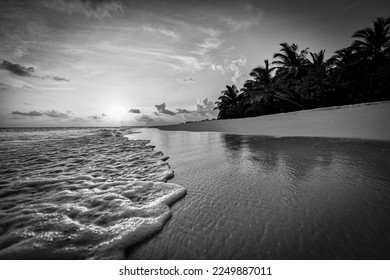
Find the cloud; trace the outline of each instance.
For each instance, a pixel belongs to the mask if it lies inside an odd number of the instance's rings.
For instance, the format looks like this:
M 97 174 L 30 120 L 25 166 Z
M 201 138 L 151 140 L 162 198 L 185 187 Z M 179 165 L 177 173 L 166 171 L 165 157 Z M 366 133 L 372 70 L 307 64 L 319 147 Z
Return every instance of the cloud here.
M 198 46 L 208 50 L 216 49 L 220 47 L 222 45 L 223 41 L 220 39 L 216 37 L 211 37 L 204 39 L 202 43 L 197 44 Z
M 167 104 L 163 103 L 159 105 L 155 105 L 155 108 L 156 106 L 158 112 L 162 114 L 171 115 L 171 116 L 176 115 L 176 113 L 172 111 L 166 109 L 166 105 Z
M 71 119 L 70 120 L 70 121 L 75 122 L 80 122 L 87 121 L 81 117 L 75 117 Z
M 18 111 L 12 111 L 11 115 L 12 114 L 26 116 L 36 117 L 37 116 L 43 116 L 43 114 L 41 112 L 37 111 L 33 110 L 35 111 L 31 111 L 27 113 L 22 112 Z
M 142 115 L 141 116 L 136 118 L 135 120 L 141 122 L 146 123 L 144 124 L 148 125 L 154 121 L 155 120 L 151 117 L 147 115 L 144 114 Z
M 212 28 L 198 27 L 198 28 L 201 32 L 205 33 L 209 36 L 212 37 L 216 37 L 220 36 L 222 32 L 219 30 Z
M 35 71 L 36 70 L 32 67 L 26 67 L 19 64 L 14 64 L 8 61 L 4 60 L 0 65 L 0 69 L 8 70 L 9 71 L 16 75 L 22 76 L 26 76 L 30 77 Z
M 241 87 L 245 80 L 245 75 L 246 75 L 243 70 L 243 68 L 246 64 L 247 61 L 246 58 L 242 57 L 241 58 L 234 60 L 232 60 L 228 66 L 226 68 L 233 72 L 233 76 L 231 78 L 232 82 L 238 86 L 236 87 Z
M 204 98 L 203 100 L 198 100 L 197 104 L 196 113 L 202 116 L 203 116 L 207 115 L 205 114 L 216 115 L 216 111 L 214 110 L 215 106 L 213 102 L 208 100 L 208 98 Z
M 177 110 L 177 114 L 189 114 L 193 113 L 193 111 L 189 111 L 185 109 L 175 109 Z
M 241 87 L 245 81 L 247 77 L 246 71 L 244 71 L 244 67 L 246 66 L 247 60 L 245 57 L 241 57 L 237 59 L 227 59 L 224 61 L 224 65 L 216 64 L 210 64 L 209 68 L 213 71 L 218 71 L 222 73 L 224 76 L 227 72 L 231 75 L 231 79 L 233 83 L 237 85 L 237 87 Z
M 129 55 L 141 57 L 146 59 L 155 62 L 161 63 L 170 67 L 174 70 L 178 72 L 193 73 L 200 71 L 207 68 L 210 64 L 205 57 L 201 56 L 196 52 L 178 52 L 165 47 L 161 48 L 140 48 L 128 46 L 124 47 L 116 45 L 110 42 L 103 42 L 100 47 L 111 52 L 120 53 L 124 55 Z M 197 55 L 187 55 L 187 53 L 195 54 Z
M 110 18 L 114 16 L 120 15 L 124 13 L 127 7 L 120 1 L 114 0 L 44 0 L 44 4 L 46 7 L 72 15 L 73 14 L 81 14 L 89 18 L 94 18 L 99 19 Z
M 173 60 L 173 62 L 177 69 L 181 69 L 181 71 L 186 72 L 197 72 L 204 69 L 208 64 L 208 63 L 194 56 L 180 55 L 167 55 L 166 58 Z
M 70 115 L 54 110 L 43 111 L 39 111 L 33 110 L 35 111 L 26 112 L 28 113 L 17 111 L 12 111 L 12 113 L 10 114 L 26 116 L 31 117 L 38 117 L 45 116 L 53 118 L 62 118 L 60 119 L 70 118 Z
M 26 77 L 31 77 L 45 79 L 50 79 L 56 81 L 62 81 L 71 82 L 67 79 L 62 77 L 54 76 L 40 76 L 35 74 L 34 75 L 35 71 L 34 67 L 29 67 L 23 66 L 19 64 L 12 63 L 8 61 L 4 60 L 0 65 L 0 69 L 2 69 L 7 70 L 16 75 Z M 31 87 L 25 87 L 28 88 L 33 88 Z
M 154 27 L 150 25 L 146 25 L 142 27 L 145 31 L 158 33 L 171 38 L 172 39 L 176 40 L 180 40 L 180 35 L 176 32 L 172 30 L 162 26 Z
M 188 117 L 204 116 L 209 115 L 213 116 L 217 115 L 217 113 L 214 109 L 215 107 L 214 102 L 210 101 L 207 97 L 202 100 L 198 100 L 196 105 L 196 109 L 194 110 L 180 109 L 176 109 L 176 113 L 177 115 L 181 114 L 185 114 Z
M 138 114 L 142 112 L 140 110 L 135 108 L 131 108 L 128 112 L 129 113 L 131 113 Z
M 103 113 L 100 115 L 96 115 L 88 116 L 88 118 L 99 121 L 104 119 L 105 116 L 107 116 Z
M 0 82 L 0 90 L 5 90 L 13 88 L 24 89 L 33 89 L 34 87 L 23 81 L 14 79 L 16 80 L 11 80 L 10 83 L 6 83 Z
M 213 29 L 209 28 L 211 29 L 201 29 L 202 32 L 207 34 L 208 36 L 199 43 L 195 44 L 198 48 L 192 52 L 200 56 L 204 56 L 208 54 L 212 51 L 220 48 L 224 41 L 220 38 L 221 32 L 217 30 Z
M 49 117 L 54 118 L 67 118 L 71 117 L 67 114 L 54 110 L 50 110 L 43 113 L 43 114 Z
M 144 115 L 138 116 L 140 117 L 135 118 L 135 120 L 149 126 L 150 125 L 160 125 L 166 123 L 166 121 L 160 117 L 154 118 L 148 115 L 142 114 Z
M 71 81 L 67 79 L 62 77 L 52 76 L 46 76 L 43 78 L 47 79 L 51 79 L 57 81 L 62 81 L 69 82 Z
M 1 82 L 0 83 L 0 90 L 3 89 L 1 90 L 9 89 L 11 86 L 8 84 Z
M 195 81 L 193 78 L 189 77 L 181 79 L 177 79 L 178 82 L 181 83 L 194 83 Z
M 258 23 L 258 20 L 253 21 L 247 20 L 236 20 L 229 16 L 223 16 L 225 17 L 221 17 L 221 21 L 230 27 L 232 31 L 237 31 L 239 30 L 248 28 L 253 25 Z
M 216 64 L 211 64 L 210 67 L 213 71 L 219 71 L 223 74 L 225 74 L 225 71 L 222 65 Z
M 258 25 L 260 21 L 263 17 L 264 16 L 264 12 L 253 5 L 253 3 L 247 3 L 244 7 L 245 12 L 239 18 L 236 16 L 234 17 L 230 15 L 220 15 L 219 18 L 220 22 L 225 26 L 232 32 L 235 32 L 241 30 L 250 28 L 250 27 Z

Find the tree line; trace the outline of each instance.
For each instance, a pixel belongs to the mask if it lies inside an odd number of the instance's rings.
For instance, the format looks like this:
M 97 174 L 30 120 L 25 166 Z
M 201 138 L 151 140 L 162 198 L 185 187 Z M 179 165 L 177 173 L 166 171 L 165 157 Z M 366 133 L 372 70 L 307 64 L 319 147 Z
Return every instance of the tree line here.
M 309 48 L 300 50 L 297 44 L 280 43 L 281 51 L 273 55 L 274 61 L 265 60 L 264 65 L 254 68 L 249 74 L 251 79 L 246 81 L 240 90 L 235 85 L 227 86 L 218 99 L 215 109 L 219 110 L 218 119 L 250 117 L 324 107 L 354 104 L 368 102 L 390 100 L 390 18 L 378 17 L 374 22 L 373 28 L 366 28 L 356 31 L 351 37 L 355 39 L 350 46 L 336 51 L 331 58 L 325 60 L 325 49 L 317 53 L 309 52 Z

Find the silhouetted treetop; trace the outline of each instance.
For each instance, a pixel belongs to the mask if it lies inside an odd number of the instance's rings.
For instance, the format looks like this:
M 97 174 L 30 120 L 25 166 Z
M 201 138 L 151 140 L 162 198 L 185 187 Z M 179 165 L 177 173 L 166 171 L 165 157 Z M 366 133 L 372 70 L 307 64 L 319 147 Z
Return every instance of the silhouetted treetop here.
M 215 108 L 220 110 L 218 118 L 229 118 L 248 117 L 322 107 L 351 104 L 372 101 L 390 100 L 390 18 L 378 17 L 374 22 L 373 28 L 368 27 L 355 32 L 351 37 L 355 39 L 350 46 L 337 50 L 331 58 L 325 59 L 325 48 L 317 52 L 308 52 L 309 47 L 300 51 L 297 44 L 280 43 L 281 50 L 273 55 L 274 61 L 264 60 L 264 66 L 258 66 L 249 73 L 250 79 L 245 82 L 242 88 L 238 90 L 235 85 L 226 86 L 226 90 L 222 91 Z M 306 57 L 310 53 L 310 58 Z

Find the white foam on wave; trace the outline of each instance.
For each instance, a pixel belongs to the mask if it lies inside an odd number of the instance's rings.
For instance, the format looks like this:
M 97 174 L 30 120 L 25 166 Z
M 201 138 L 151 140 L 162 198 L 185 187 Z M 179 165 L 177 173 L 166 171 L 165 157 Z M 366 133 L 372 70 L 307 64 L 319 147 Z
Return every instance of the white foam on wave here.
M 163 155 L 147 145 L 150 141 L 140 140 L 128 140 L 117 131 L 100 131 L 96 134 L 53 141 L 36 141 L 27 146 L 9 143 L 0 148 L 2 167 L 0 174 L 0 259 L 118 259 L 123 257 L 125 248 L 134 244 L 159 231 L 170 217 L 169 205 L 185 195 L 186 191 L 182 186 L 165 182 L 173 173 L 168 164 L 162 160 Z

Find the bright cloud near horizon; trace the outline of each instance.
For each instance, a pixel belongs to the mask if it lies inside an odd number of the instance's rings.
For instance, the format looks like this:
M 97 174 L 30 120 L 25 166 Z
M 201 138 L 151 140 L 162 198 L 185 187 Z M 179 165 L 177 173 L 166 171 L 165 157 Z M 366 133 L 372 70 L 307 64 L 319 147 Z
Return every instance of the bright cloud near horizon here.
M 324 48 L 329 58 L 334 51 L 350 45 L 353 31 L 370 26 L 377 16 L 389 16 L 382 11 L 390 11 L 387 1 L 342 0 L 318 1 L 269 1 L 234 0 L 222 1 L 191 1 L 169 0 L 164 1 L 106 0 L 0 0 L 0 126 L 107 126 L 130 125 L 156 125 L 215 118 L 217 114 L 214 103 L 226 85 L 236 84 L 239 88 L 248 77 L 248 72 L 279 51 L 281 42 L 296 43 L 302 48 L 310 47 L 310 51 L 316 52 Z

